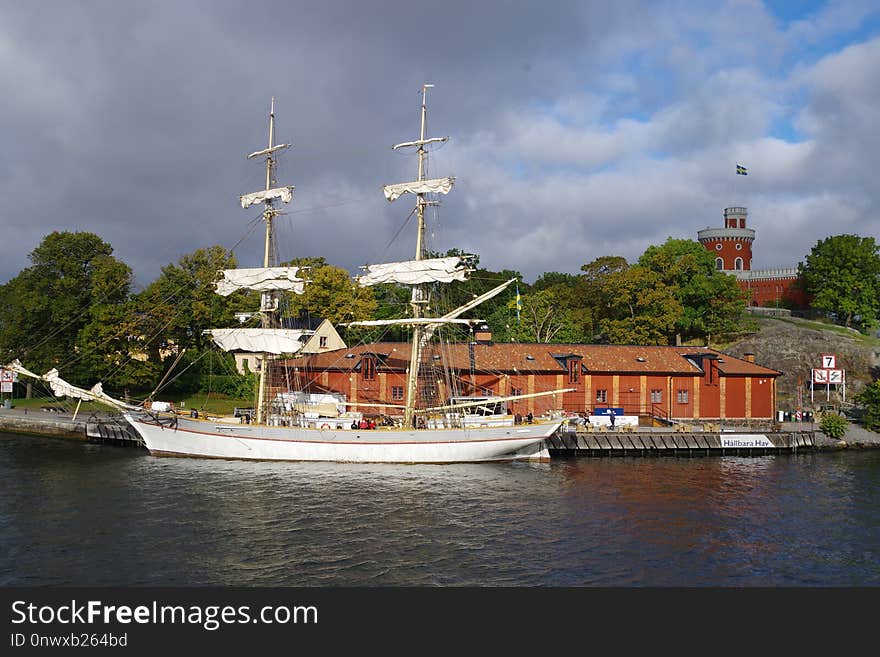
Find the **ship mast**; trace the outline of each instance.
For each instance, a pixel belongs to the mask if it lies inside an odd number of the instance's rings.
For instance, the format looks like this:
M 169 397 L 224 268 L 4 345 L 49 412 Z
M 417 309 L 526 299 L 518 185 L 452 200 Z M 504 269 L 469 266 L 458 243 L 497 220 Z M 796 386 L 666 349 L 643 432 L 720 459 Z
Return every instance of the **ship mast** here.
M 265 223 L 265 237 L 263 267 L 267 268 L 275 265 L 273 221 L 278 212 L 274 207 L 274 200 L 270 193 L 275 182 L 275 152 L 287 148 L 290 144 L 274 145 L 275 119 L 274 108 L 275 100 L 273 96 L 270 109 L 268 145 L 266 149 L 249 154 L 248 159 L 265 155 L 266 159 L 265 170 L 265 193 L 263 219 Z M 276 289 L 261 292 L 261 324 L 264 329 L 277 328 L 278 297 Z M 271 356 L 268 352 L 262 352 L 256 415 L 256 423 L 261 424 L 265 417 L 267 373 Z
M 422 334 L 425 329 L 418 324 L 414 324 L 413 331 L 410 364 L 407 381 L 407 391 L 404 415 L 404 426 L 413 426 L 414 409 L 418 391 L 418 378 L 421 353 Z M 420 128 L 420 133 L 418 141 L 395 145 L 395 149 L 405 146 L 418 145 L 418 172 L 417 183 L 425 180 L 425 169 L 426 145 L 433 142 L 446 141 L 449 137 L 426 139 L 426 97 L 428 88 L 432 88 L 434 84 L 425 84 L 422 88 L 422 98 Z M 425 255 L 424 235 L 425 229 L 424 211 L 429 202 L 425 200 L 424 192 L 418 192 L 417 197 L 417 234 L 415 260 L 422 260 Z M 415 285 L 412 290 L 411 303 L 413 318 L 418 319 L 422 317 L 422 308 L 427 302 L 427 295 L 423 285 Z

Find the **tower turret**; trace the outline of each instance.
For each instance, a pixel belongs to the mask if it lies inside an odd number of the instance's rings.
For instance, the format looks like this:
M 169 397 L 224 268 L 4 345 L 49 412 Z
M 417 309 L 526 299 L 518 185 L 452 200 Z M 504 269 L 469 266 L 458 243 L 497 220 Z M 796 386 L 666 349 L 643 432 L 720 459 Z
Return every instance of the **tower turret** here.
M 724 226 L 720 228 L 708 228 L 698 231 L 698 240 L 708 250 L 715 255 L 716 269 L 724 271 L 747 271 L 751 269 L 752 251 L 752 246 L 755 236 L 755 231 L 746 227 L 747 211 L 746 207 L 729 207 L 724 209 Z

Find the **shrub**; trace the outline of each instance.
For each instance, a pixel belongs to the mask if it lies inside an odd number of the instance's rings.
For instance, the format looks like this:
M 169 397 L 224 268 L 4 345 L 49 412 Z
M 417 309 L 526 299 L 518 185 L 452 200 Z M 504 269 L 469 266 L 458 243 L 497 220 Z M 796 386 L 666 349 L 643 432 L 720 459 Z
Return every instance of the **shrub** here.
M 863 425 L 866 429 L 873 431 L 880 432 L 880 381 L 876 381 L 865 387 L 863 391 L 856 397 L 856 402 L 860 404 L 864 409 L 864 414 L 862 419 Z
M 848 423 L 846 419 L 838 414 L 831 413 L 827 413 L 822 416 L 819 427 L 822 432 L 831 438 L 838 440 L 842 439 L 846 432 Z

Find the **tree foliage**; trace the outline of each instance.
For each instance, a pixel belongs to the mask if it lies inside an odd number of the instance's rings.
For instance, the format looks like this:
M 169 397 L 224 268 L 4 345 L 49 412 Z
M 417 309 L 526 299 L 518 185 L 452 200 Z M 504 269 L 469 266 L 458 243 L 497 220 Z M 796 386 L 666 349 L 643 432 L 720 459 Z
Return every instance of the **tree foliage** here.
M 26 366 L 38 372 L 44 372 L 54 367 L 64 372 L 68 381 L 84 383 L 88 381 L 94 357 L 100 357 L 108 348 L 105 342 L 88 337 L 94 332 L 96 322 L 102 322 L 107 315 L 115 315 L 128 298 L 132 274 L 129 266 L 112 256 L 113 248 L 94 233 L 57 231 L 48 235 L 30 254 L 31 265 L 0 288 L 0 304 L 5 308 L 0 320 L 0 344 L 6 360 L 19 357 Z M 128 354 L 122 353 L 118 356 L 124 359 Z
M 880 310 L 880 248 L 873 238 L 845 234 L 829 237 L 819 241 L 799 266 L 807 291 L 812 297 L 811 304 L 813 308 L 836 314 L 842 323 L 848 327 L 856 324 L 864 330 L 875 326 Z
M 880 433 L 880 381 L 876 381 L 865 387 L 856 397 L 856 402 L 864 408 L 865 413 L 862 419 L 863 425 L 866 429 Z
M 605 339 L 612 344 L 637 344 L 656 345 L 669 343 L 669 335 L 674 332 L 677 318 L 682 314 L 682 307 L 670 288 L 657 273 L 645 267 L 635 266 L 622 270 L 617 270 L 607 275 L 602 282 L 601 292 L 608 311 L 607 316 L 600 320 L 601 331 Z
M 499 328 L 492 330 L 497 340 L 506 341 L 549 343 L 581 342 L 582 334 L 570 311 L 558 295 L 559 289 L 555 287 L 536 291 L 521 297 L 521 310 L 516 317 L 515 300 L 503 308 L 499 308 L 491 318 L 491 324 Z
M 678 335 L 682 340 L 707 339 L 711 336 L 737 331 L 743 319 L 745 298 L 734 277 L 716 270 L 713 257 L 698 241 L 670 238 L 662 246 L 649 246 L 637 263 L 656 273 L 681 307 L 675 319 L 674 328 L 669 336 L 669 343 L 673 343 Z
M 285 316 L 297 316 L 303 313 L 329 320 L 332 324 L 361 320 L 372 319 L 377 305 L 371 289 L 361 287 L 354 282 L 347 270 L 327 264 L 324 258 L 307 258 L 293 260 L 289 264 L 309 268 L 302 273 L 308 282 L 302 295 L 288 294 Z
M 246 309 L 253 311 L 259 304 L 254 295 L 244 291 L 235 292 L 227 298 L 216 294 L 216 282 L 220 277 L 219 271 L 236 267 L 236 260 L 233 254 L 222 247 L 215 245 L 183 255 L 176 264 L 169 264 L 162 268 L 159 278 L 148 286 L 136 299 L 137 312 L 143 315 L 143 326 L 148 335 L 148 343 L 156 355 L 160 349 L 205 348 L 210 342 L 210 337 L 204 334 L 205 329 L 233 326 L 237 324 L 235 311 Z M 257 305 L 248 305 L 248 299 Z

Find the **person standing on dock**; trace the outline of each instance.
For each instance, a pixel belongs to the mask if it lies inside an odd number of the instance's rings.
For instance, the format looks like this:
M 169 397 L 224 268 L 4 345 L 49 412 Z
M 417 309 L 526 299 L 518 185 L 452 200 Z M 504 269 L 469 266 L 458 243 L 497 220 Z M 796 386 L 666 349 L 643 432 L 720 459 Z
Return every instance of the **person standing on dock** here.
M 609 410 L 610 424 L 613 429 L 615 426 L 615 412 L 613 408 Z

